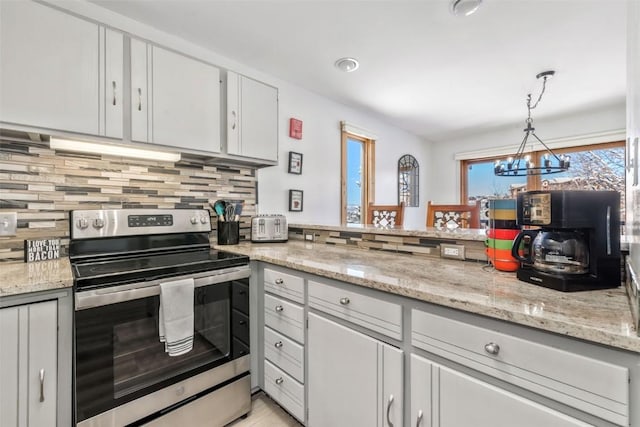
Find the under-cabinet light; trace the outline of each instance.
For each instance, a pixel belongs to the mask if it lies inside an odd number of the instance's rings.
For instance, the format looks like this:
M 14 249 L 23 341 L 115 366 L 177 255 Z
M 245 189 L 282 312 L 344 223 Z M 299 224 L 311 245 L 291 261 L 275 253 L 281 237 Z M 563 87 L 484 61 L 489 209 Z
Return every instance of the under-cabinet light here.
M 149 150 L 145 149 L 100 143 L 74 140 L 62 139 L 50 137 L 50 148 L 77 152 L 81 152 L 93 154 L 103 154 L 124 157 L 152 160 L 176 162 L 181 159 L 181 154 L 172 152 Z

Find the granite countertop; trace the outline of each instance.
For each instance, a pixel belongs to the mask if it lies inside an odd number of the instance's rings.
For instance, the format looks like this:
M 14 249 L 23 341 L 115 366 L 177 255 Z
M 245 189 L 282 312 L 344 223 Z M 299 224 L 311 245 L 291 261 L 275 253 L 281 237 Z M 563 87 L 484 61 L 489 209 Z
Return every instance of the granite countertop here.
M 328 231 L 351 232 L 403 236 L 432 238 L 479 241 L 485 241 L 487 237 L 485 229 L 455 229 L 451 230 L 445 229 L 439 229 L 431 227 L 417 228 L 391 227 L 385 227 L 370 225 L 357 224 L 335 225 L 301 224 L 289 224 L 289 229 L 327 230 Z
M 4 263 L 0 264 L 0 297 L 64 288 L 68 288 L 73 286 L 73 276 L 69 259 L 65 257 L 59 259 L 46 261 L 27 263 Z
M 219 249 L 246 255 L 252 259 L 298 270 L 436 304 L 536 328 L 593 342 L 640 353 L 640 339 L 634 326 L 628 299 L 623 287 L 615 289 L 570 293 L 555 291 L 518 281 L 513 273 L 498 272 L 481 263 L 427 258 L 300 241 L 290 241 L 286 243 L 242 243 L 237 245 L 217 246 Z

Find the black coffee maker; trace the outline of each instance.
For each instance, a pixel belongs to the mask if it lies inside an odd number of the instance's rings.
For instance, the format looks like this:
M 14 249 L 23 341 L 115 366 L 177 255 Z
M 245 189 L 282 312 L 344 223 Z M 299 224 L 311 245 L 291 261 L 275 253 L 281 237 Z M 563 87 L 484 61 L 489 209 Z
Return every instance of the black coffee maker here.
M 565 292 L 587 290 L 613 288 L 621 286 L 620 227 L 620 194 L 615 191 L 579 191 L 557 190 L 555 191 L 532 191 L 518 194 L 516 203 L 517 215 L 517 225 L 522 226 L 537 226 L 541 228 L 524 230 L 513 240 L 512 255 L 522 263 L 516 274 L 519 280 Z

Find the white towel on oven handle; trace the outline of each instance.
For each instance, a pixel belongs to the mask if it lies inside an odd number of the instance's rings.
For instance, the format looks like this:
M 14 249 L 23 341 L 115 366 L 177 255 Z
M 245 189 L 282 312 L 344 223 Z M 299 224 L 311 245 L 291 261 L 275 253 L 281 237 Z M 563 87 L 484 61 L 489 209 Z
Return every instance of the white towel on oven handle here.
M 194 315 L 193 311 L 194 303 L 194 280 L 191 278 L 160 283 L 159 331 L 159 337 L 160 341 L 165 343 L 165 351 L 171 356 L 178 356 L 189 352 L 193 347 L 194 321 Z

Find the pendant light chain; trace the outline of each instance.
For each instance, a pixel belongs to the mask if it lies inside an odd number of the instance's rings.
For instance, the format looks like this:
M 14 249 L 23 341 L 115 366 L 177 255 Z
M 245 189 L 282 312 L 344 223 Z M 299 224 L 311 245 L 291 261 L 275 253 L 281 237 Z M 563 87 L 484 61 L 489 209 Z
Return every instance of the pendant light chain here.
M 554 75 L 555 71 L 544 71 L 536 76 L 538 79 L 543 77 L 542 87 L 539 95 L 533 106 L 531 105 L 532 97 L 531 93 L 527 94 L 527 98 L 526 103 L 528 112 L 526 122 L 525 135 L 514 157 L 510 157 L 503 161 L 497 160 L 494 166 L 494 175 L 501 176 L 541 175 L 564 172 L 570 167 L 570 157 L 565 155 L 557 156 L 535 133 L 535 128 L 532 126 L 533 122 L 531 115 L 531 111 L 537 107 L 541 100 L 546 89 L 546 84 L 548 77 Z M 547 153 L 544 156 L 542 161 L 543 165 L 536 167 L 530 156 L 524 154 L 529 135 L 532 135 L 545 149 Z M 557 165 L 552 165 L 552 159 L 556 159 Z

